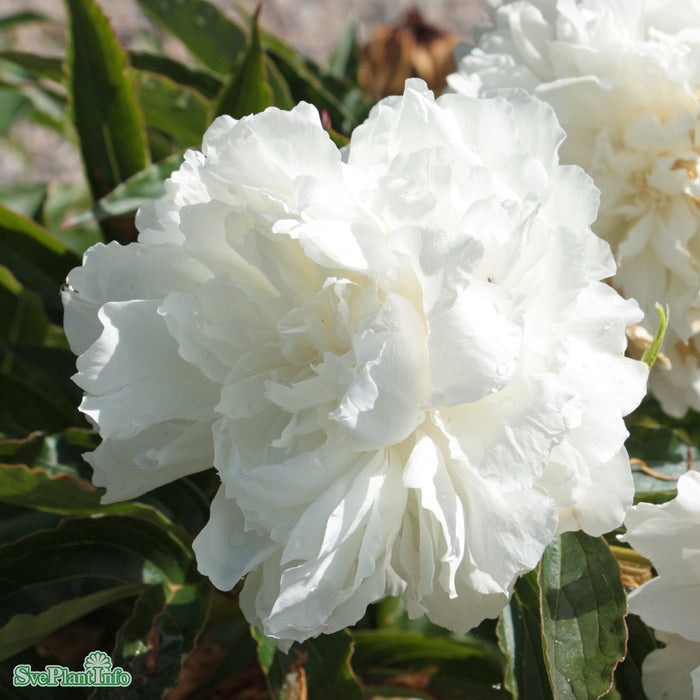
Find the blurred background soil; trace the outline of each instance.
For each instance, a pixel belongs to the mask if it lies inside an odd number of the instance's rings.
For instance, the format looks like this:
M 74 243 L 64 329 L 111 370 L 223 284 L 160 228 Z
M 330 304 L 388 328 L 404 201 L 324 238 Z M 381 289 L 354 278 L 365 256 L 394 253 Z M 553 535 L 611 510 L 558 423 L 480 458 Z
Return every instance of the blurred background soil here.
M 421 2 L 410 0 L 373 1 L 367 0 L 264 0 L 260 16 L 261 25 L 303 53 L 321 64 L 328 58 L 349 23 L 353 22 L 360 45 L 366 44 L 374 35 L 394 41 L 391 27 L 404 23 L 411 10 L 417 9 L 425 22 L 450 34 L 452 38 L 448 49 L 440 49 L 444 55 L 451 54 L 451 47 L 457 39 L 471 41 L 473 27 L 490 23 L 487 0 L 436 0 Z M 18 122 L 0 141 L 0 187 L 19 183 L 56 181 L 70 182 L 80 178 L 80 156 L 73 145 L 50 130 L 25 122 Z M 62 0 L 0 0 L 0 16 L 32 11 L 44 14 L 56 21 L 19 26 L 2 34 L 2 47 L 52 55 L 63 54 L 65 12 Z M 153 50 L 158 47 L 172 57 L 189 61 L 188 52 L 178 41 L 155 25 L 140 9 L 135 0 L 97 0 L 108 16 L 122 46 L 138 50 Z M 258 5 L 257 0 L 210 0 L 235 20 L 245 23 L 236 12 L 236 6 L 250 12 Z M 381 83 L 387 83 L 391 77 L 378 75 L 382 72 L 376 63 L 366 71 L 376 75 Z M 381 46 L 374 60 L 385 64 Z

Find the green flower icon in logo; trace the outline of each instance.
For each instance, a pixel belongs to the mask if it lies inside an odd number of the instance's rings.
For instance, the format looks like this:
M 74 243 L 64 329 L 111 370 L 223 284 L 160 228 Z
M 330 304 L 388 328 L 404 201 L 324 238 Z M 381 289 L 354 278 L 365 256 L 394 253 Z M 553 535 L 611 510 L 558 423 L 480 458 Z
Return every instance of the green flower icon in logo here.
M 94 669 L 99 669 L 107 671 L 112 671 L 112 661 L 107 653 L 98 650 L 89 653 L 84 660 L 84 670 L 87 671 Z

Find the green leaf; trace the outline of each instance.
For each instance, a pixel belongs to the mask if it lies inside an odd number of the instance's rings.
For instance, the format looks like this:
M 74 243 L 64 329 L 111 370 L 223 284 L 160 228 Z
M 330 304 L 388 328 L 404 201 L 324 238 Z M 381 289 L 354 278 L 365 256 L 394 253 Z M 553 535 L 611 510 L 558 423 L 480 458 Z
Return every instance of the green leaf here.
M 10 129 L 26 112 L 29 108 L 29 102 L 17 87 L 0 87 L 0 136 L 6 135 Z
M 353 640 L 349 632 L 345 630 L 329 635 L 324 635 L 308 640 L 302 644 L 295 643 L 288 654 L 282 654 L 258 629 L 252 628 L 251 631 L 258 644 L 258 658 L 267 678 L 270 691 L 274 700 L 280 700 L 290 696 L 285 695 L 286 689 L 291 688 L 290 681 L 298 682 L 305 681 L 309 700 L 327 700 L 331 698 L 341 698 L 345 700 L 360 700 L 364 697 L 350 665 L 350 658 L 353 648 Z
M 486 699 L 507 698 L 509 694 L 500 688 L 503 682 L 502 659 L 496 648 L 474 637 L 456 638 L 393 630 L 355 630 L 352 634 L 355 644 L 352 666 L 356 674 L 361 678 L 366 690 L 379 695 L 393 688 L 396 695 L 396 686 L 413 678 L 420 683 L 408 691 L 405 686 L 402 694 L 420 697 L 451 698 L 456 699 L 470 697 Z
M 27 100 L 31 107 L 31 120 L 49 128 L 64 136 L 65 128 L 66 96 L 47 86 L 38 84 L 25 84 L 19 88 L 20 92 Z
M 103 491 L 92 486 L 90 482 L 66 472 L 50 475 L 45 469 L 38 467 L 31 468 L 23 464 L 0 463 L 0 502 L 13 506 L 18 506 L 61 515 L 80 516 L 128 516 L 134 518 L 140 518 L 162 528 L 168 528 L 171 534 L 177 537 L 180 542 L 189 542 L 190 538 L 186 531 L 162 513 L 162 509 L 137 501 L 101 504 L 100 499 Z
M 272 60 L 266 57 L 265 64 L 266 75 L 272 94 L 272 104 L 280 109 L 290 110 L 295 106 L 295 102 L 289 86 L 284 77 Z
M 6 187 L 0 190 L 0 205 L 9 209 L 29 219 L 34 219 L 39 212 L 46 198 L 47 190 L 47 186 L 41 182 L 34 184 L 22 184 L 12 187 Z
M 183 159 L 181 154 L 174 154 L 162 160 L 149 166 L 119 185 L 110 193 L 101 199 L 89 210 L 71 217 L 62 224 L 65 229 L 113 216 L 120 216 L 132 214 L 143 204 L 159 197 L 165 193 L 164 181 L 181 165 Z
M 659 402 L 648 393 L 638 408 L 625 419 L 628 427 L 636 426 L 653 427 L 664 426 L 678 432 L 688 444 L 700 446 L 700 426 L 699 413 L 693 410 L 688 410 L 683 418 L 673 418 L 669 416 L 662 410 Z
M 7 504 L 3 504 L 0 510 L 0 545 L 15 542 L 29 533 L 44 530 L 51 530 L 59 524 L 61 516 L 54 514 Z
M 23 439 L 0 439 L 0 464 L 22 464 L 29 468 L 39 467 L 51 477 L 62 475 L 69 475 L 89 480 L 92 470 L 82 458 L 82 453 L 95 449 L 99 442 L 97 435 L 90 430 L 72 428 L 60 433 L 50 434 L 36 432 Z
M 647 495 L 665 491 L 672 496 L 676 493 L 676 479 L 693 465 L 700 457 L 700 450 L 690 442 L 686 433 L 679 429 L 667 427 L 651 421 L 647 421 L 629 425 L 630 436 L 627 442 L 627 449 L 630 455 L 636 495 L 638 500 L 647 500 Z
M 21 11 L 0 17 L 0 31 L 6 31 L 21 25 L 31 23 L 54 21 L 49 16 L 39 13 L 31 11 Z
M 183 658 L 192 650 L 208 616 L 212 587 L 207 580 L 200 578 L 182 585 L 153 586 L 144 592 L 137 601 L 132 614 L 119 631 L 112 656 L 115 665 L 123 667 L 131 673 L 133 680 L 129 688 L 129 696 L 145 700 L 162 698 L 165 690 L 177 685 Z M 92 697 L 96 699 L 114 697 L 109 691 L 100 689 Z
M 68 183 L 57 182 L 49 184 L 48 195 L 44 204 L 42 214 L 42 220 L 51 233 L 78 255 L 82 255 L 90 246 L 103 241 L 102 234 L 95 220 L 90 217 L 79 225 L 68 228 L 63 225 L 66 219 L 83 212 L 91 207 L 93 200 L 87 183 L 83 181 Z
M 668 303 L 665 309 L 657 302 L 656 307 L 658 318 L 658 326 L 657 331 L 650 346 L 642 353 L 641 361 L 646 363 L 651 370 L 659 352 L 670 320 L 670 312 Z
M 38 429 L 60 429 L 72 424 L 80 424 L 82 420 L 76 408 L 80 393 L 67 378 L 73 373 L 74 359 L 69 350 L 59 347 L 42 347 L 44 343 L 58 341 L 63 331 L 50 325 L 39 295 L 21 285 L 8 269 L 0 266 L 0 433 L 19 435 Z
M 44 59 L 40 57 L 35 60 L 29 55 L 24 55 L 24 61 L 20 52 L 10 52 L 6 55 L 14 60 L 0 60 L 0 85 L 17 93 L 26 102 L 28 118 L 63 135 L 65 131 L 66 96 L 62 86 L 47 84 L 40 72 L 41 70 L 58 78 L 53 59 Z M 32 70 L 22 67 L 21 63 L 26 63 Z M 3 121 L 4 125 L 8 123 L 7 116 Z
M 64 77 L 63 66 L 63 60 L 61 57 L 49 56 L 13 50 L 4 50 L 0 52 L 0 59 L 11 62 L 15 65 L 20 67 L 35 76 L 45 78 L 61 83 Z
M 516 584 L 509 604 L 501 614 L 498 627 L 499 646 L 507 658 L 507 665 L 504 685 L 518 700 L 548 700 L 553 698 L 552 689 L 545 665 L 542 634 L 542 622 L 540 608 L 540 594 L 536 570 L 519 578 Z
M 0 372 L 7 373 L 10 369 L 11 359 L 4 357 L 8 343 L 17 343 L 31 345 L 40 345 L 43 341 L 48 329 L 48 321 L 39 296 L 34 292 L 23 287 L 6 267 L 0 266 L 0 359 Z
M 624 617 L 627 611 L 626 595 L 621 582 L 618 564 L 604 539 L 591 537 L 582 532 L 568 532 L 556 539 L 545 550 L 539 569 L 540 601 L 542 612 L 542 626 L 546 654 L 554 696 L 557 700 L 599 698 L 611 689 L 615 667 L 624 658 L 627 633 Z
M 80 257 L 68 249 L 66 245 L 36 223 L 0 205 L 0 259 L 22 285 L 37 292 L 40 296 L 49 316 L 54 323 L 62 323 L 62 309 L 58 292 L 60 286 L 70 269 L 80 264 Z
M 328 113 L 334 128 L 347 137 L 352 129 L 365 119 L 372 105 L 363 95 L 361 91 L 352 81 L 333 75 L 302 55 L 278 38 L 261 29 L 260 34 L 261 44 L 268 57 L 268 65 L 274 63 L 285 80 L 291 92 L 294 103 L 304 100 L 313 104 L 321 111 L 325 109 Z M 252 19 L 252 15 L 239 7 L 238 11 L 241 16 Z
M 65 0 L 69 14 L 70 36 L 67 57 L 67 88 L 70 98 L 70 116 L 78 135 L 87 177 L 95 199 L 99 199 L 129 177 L 145 168 L 149 161 L 143 116 L 137 102 L 134 81 L 127 73 L 128 60 L 125 52 L 119 45 L 106 18 L 94 0 Z M 133 227 L 112 225 L 105 227 L 106 238 L 127 242 L 134 239 Z
M 74 360 L 68 352 L 53 348 L 36 348 L 7 346 L 2 353 L 3 371 L 0 375 L 2 386 L 0 393 L 0 433 L 17 436 L 23 436 L 37 430 L 60 431 L 72 426 L 86 425 L 77 409 L 80 393 L 77 387 L 69 387 L 67 379 L 70 373 L 56 375 L 54 368 L 62 368 L 68 363 L 72 364 Z
M 156 129 L 168 136 L 179 150 L 201 145 L 204 130 L 209 126 L 208 110 L 209 106 L 205 99 L 195 90 L 176 83 L 169 78 L 153 73 L 134 71 L 139 88 L 139 94 L 144 116 L 150 128 Z
M 17 614 L 2 629 L 0 640 L 0 660 L 5 659 L 39 642 L 52 632 L 111 602 L 138 595 L 145 589 L 145 584 L 125 584 L 105 589 L 85 596 L 60 602 L 37 614 Z
M 129 508 L 125 511 L 120 508 L 115 509 L 108 506 L 100 507 L 100 498 L 101 492 L 94 488 L 90 483 L 69 474 L 50 475 L 40 467 L 32 468 L 20 463 L 0 463 L 0 502 L 65 515 L 91 515 L 100 510 L 107 512 L 133 512 L 133 508 Z
M 133 52 L 129 54 L 134 69 L 151 73 L 155 73 L 168 78 L 174 82 L 196 90 L 205 98 L 212 99 L 217 95 L 222 86 L 221 80 L 209 73 L 193 69 L 178 61 L 163 55 L 144 52 Z
M 328 70 L 333 76 L 348 79 L 356 83 L 359 64 L 358 58 L 359 52 L 357 38 L 356 23 L 352 20 L 347 22 L 342 34 L 335 48 L 328 61 Z
M 203 0 L 137 0 L 139 5 L 152 20 L 176 36 L 202 64 L 220 74 L 226 74 L 245 46 L 246 41 L 245 32 L 212 4 Z
M 266 57 L 262 49 L 257 21 L 257 15 L 254 15 L 251 27 L 250 38 L 248 46 L 240 66 L 232 74 L 222 90 L 213 109 L 213 116 L 228 114 L 236 118 L 260 112 L 272 104 L 272 90 L 267 81 L 266 62 Z
M 263 693 L 266 685 L 264 676 L 259 666 L 257 655 L 257 645 L 251 634 L 250 626 L 241 613 L 236 596 L 231 594 L 213 590 L 208 618 L 197 648 L 193 652 L 195 656 L 191 660 L 200 668 L 198 661 L 204 655 L 210 661 L 200 677 L 197 696 L 213 698 L 225 693 L 233 686 L 251 691 L 252 684 Z
M 181 526 L 194 538 L 206 525 L 210 516 L 210 501 L 195 484 L 190 478 L 180 478 L 145 494 L 139 498 L 138 502 L 153 506 L 171 520 Z
M 652 632 L 641 620 L 637 615 L 628 614 L 626 620 L 628 631 L 627 652 L 625 660 L 617 667 L 615 674 L 615 686 L 622 698 L 633 700 L 646 700 L 642 685 L 641 676 L 642 663 L 646 655 L 657 648 L 656 641 Z
M 69 610 L 79 611 L 77 600 L 101 593 L 108 597 L 107 590 L 130 585 L 186 586 L 199 581 L 189 549 L 174 536 L 166 521 L 151 520 L 122 514 L 66 519 L 54 530 L 34 533 L 3 547 L 0 559 L 0 621 L 1 659 L 16 652 L 19 639 L 5 634 L 8 624 L 11 630 L 17 630 L 17 622 L 11 622 L 19 614 L 41 621 L 44 633 L 49 616 L 48 611 L 56 605 L 64 604 L 60 620 L 65 622 Z M 67 601 L 75 601 L 75 607 L 67 606 Z
M 193 484 L 184 479 L 156 490 L 141 500 L 104 504 L 100 502 L 103 491 L 92 486 L 78 465 L 52 464 L 46 450 L 56 446 L 64 448 L 59 455 L 53 455 L 54 459 L 67 459 L 76 462 L 82 458 L 73 451 L 80 449 L 76 446 L 65 445 L 71 436 L 71 430 L 66 433 L 47 437 L 35 435 L 24 441 L 14 441 L 27 449 L 43 439 L 43 459 L 34 458 L 33 463 L 46 465 L 31 467 L 22 463 L 13 463 L 17 455 L 10 460 L 0 455 L 0 502 L 13 507 L 21 507 L 68 516 L 87 516 L 122 515 L 141 518 L 161 527 L 167 527 L 171 535 L 176 536 L 178 541 L 188 544 L 207 522 L 209 514 L 208 504 Z M 7 448 L 8 441 L 0 441 L 0 451 Z M 84 438 L 88 435 L 86 431 L 74 431 Z

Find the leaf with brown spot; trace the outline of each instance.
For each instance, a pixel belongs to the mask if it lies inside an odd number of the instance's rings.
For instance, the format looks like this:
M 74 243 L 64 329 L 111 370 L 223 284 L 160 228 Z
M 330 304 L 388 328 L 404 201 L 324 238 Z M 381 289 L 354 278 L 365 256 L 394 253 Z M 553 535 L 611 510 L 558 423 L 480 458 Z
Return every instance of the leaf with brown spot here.
M 300 651 L 296 650 L 297 658 L 296 662 L 291 666 L 285 678 L 285 682 L 283 686 L 284 700 L 308 700 L 306 681 L 306 674 L 303 665 L 308 659 L 308 654 Z

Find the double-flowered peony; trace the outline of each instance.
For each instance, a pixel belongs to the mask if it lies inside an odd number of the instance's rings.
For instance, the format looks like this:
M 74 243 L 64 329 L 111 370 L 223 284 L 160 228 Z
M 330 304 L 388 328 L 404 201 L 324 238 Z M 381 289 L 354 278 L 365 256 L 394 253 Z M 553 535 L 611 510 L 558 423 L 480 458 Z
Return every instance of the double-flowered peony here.
M 450 94 L 436 100 L 421 81 L 408 81 L 404 95 L 380 101 L 341 154 L 323 129 L 316 108 L 303 103 L 289 112 L 273 109 L 239 120 L 221 116 L 206 133 L 202 152 L 189 152 L 163 198 L 138 212 L 139 243 L 93 247 L 67 280 L 66 331 L 79 360 L 76 381 L 85 391 L 82 409 L 100 431 L 102 443 L 88 458 L 108 501 L 127 498 L 214 464 L 222 482 L 207 525 L 193 544 L 200 568 L 222 590 L 247 576 L 240 600 L 245 616 L 281 646 L 355 623 L 373 600 L 399 594 L 411 616 L 426 615 L 452 630 L 465 631 L 502 608 L 518 575 L 533 568 L 557 531 L 582 528 L 596 535 L 620 525 L 633 494 L 622 416 L 635 408 L 645 392 L 647 366 L 623 356 L 626 325 L 640 321 L 640 309 L 600 281 L 615 271 L 610 249 L 589 228 L 597 213 L 598 192 L 581 169 L 558 165 L 557 148 L 563 137 L 550 106 L 521 93 L 489 100 Z
M 629 599 L 630 611 L 637 614 L 649 625 L 657 630 L 656 637 L 666 644 L 665 648 L 654 651 L 645 658 L 642 669 L 644 691 L 650 700 L 700 700 L 700 472 L 688 472 L 679 478 L 677 498 L 663 505 L 641 504 L 631 509 L 626 519 L 627 534 L 623 537 L 639 552 L 650 559 L 659 575 L 630 594 Z
M 624 295 L 636 298 L 645 312 L 646 338 L 654 332 L 656 302 L 668 303 L 672 314 L 664 348 L 673 369 L 654 371 L 649 384 L 667 413 L 681 417 L 689 407 L 700 411 L 700 4 L 697 0 L 536 0 L 507 3 L 497 10 L 494 30 L 483 35 L 477 47 L 460 59 L 459 70 L 447 80 L 454 90 L 473 95 L 494 95 L 503 89 L 522 88 L 551 103 L 567 136 L 561 150 L 561 162 L 581 165 L 594 179 L 601 192 L 600 214 L 592 228 L 611 244 L 619 267 L 613 283 Z

